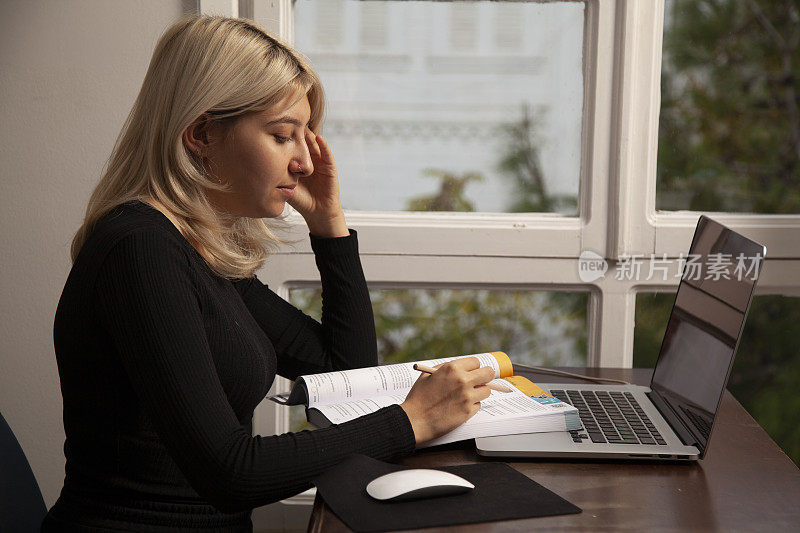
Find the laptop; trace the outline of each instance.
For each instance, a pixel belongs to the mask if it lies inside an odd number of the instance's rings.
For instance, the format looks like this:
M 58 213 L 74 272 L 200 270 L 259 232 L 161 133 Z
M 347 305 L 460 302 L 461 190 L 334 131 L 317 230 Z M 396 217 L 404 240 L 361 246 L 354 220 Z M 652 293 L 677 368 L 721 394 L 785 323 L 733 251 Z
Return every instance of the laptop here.
M 599 458 L 634 460 L 698 460 L 705 456 L 713 431 L 715 418 L 728 378 L 766 250 L 763 246 L 706 217 L 701 215 L 687 257 L 650 386 L 586 384 L 538 384 L 555 396 L 579 409 L 583 430 L 571 432 L 553 432 L 477 438 L 476 446 L 479 455 L 504 457 Z

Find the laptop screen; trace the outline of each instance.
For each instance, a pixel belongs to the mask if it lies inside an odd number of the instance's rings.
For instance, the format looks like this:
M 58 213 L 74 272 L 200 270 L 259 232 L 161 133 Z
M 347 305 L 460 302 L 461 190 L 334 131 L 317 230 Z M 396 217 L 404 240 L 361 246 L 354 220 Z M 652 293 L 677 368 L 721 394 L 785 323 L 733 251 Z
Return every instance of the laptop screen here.
M 703 216 L 699 221 L 689 253 L 683 266 L 683 273 L 651 383 L 651 389 L 658 392 L 695 436 L 699 448 L 704 452 L 709 438 L 715 415 L 725 387 L 765 252 L 763 246 Z

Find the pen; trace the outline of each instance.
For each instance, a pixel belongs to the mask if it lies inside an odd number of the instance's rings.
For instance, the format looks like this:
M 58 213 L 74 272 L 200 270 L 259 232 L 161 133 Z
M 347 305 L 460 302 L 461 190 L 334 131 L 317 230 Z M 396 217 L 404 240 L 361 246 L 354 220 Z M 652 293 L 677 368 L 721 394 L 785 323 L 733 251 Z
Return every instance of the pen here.
M 487 383 L 486 386 L 495 391 L 507 393 L 512 391 L 512 390 L 504 386 L 491 383 Z M 419 364 L 414 364 L 413 368 L 418 371 L 429 374 L 436 372 L 434 368 Z

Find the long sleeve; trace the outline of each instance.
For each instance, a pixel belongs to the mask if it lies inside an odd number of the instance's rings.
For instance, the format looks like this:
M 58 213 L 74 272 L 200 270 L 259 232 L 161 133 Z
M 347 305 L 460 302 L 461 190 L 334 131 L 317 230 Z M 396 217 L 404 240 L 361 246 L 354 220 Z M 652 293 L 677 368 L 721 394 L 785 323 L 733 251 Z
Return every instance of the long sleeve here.
M 310 479 L 351 452 L 382 458 L 413 451 L 414 445 L 413 431 L 403 409 L 395 405 L 354 421 L 317 431 L 273 436 L 251 436 L 232 408 L 219 373 L 225 362 L 212 352 L 204 325 L 201 290 L 186 252 L 178 242 L 144 230 L 124 237 L 110 250 L 97 276 L 96 293 L 102 322 L 112 340 L 138 402 L 172 458 L 196 492 L 220 510 L 231 512 L 247 509 L 286 498 L 310 487 Z M 364 327 L 364 323 L 340 327 L 349 312 L 345 306 L 332 314 L 333 334 L 317 328 L 293 313 L 277 342 L 280 348 L 300 361 L 304 345 L 298 344 L 292 331 L 317 331 L 320 346 L 327 335 L 335 347 L 329 351 L 333 366 L 352 362 L 342 355 L 348 337 L 340 332 L 351 327 Z M 324 261 L 323 279 L 338 279 L 334 261 Z M 362 361 L 371 364 L 372 353 Z M 314 360 L 322 356 L 315 351 Z
M 321 278 L 323 303 L 321 325 L 279 297 L 258 279 L 254 277 L 234 283 L 248 309 L 275 346 L 278 357 L 278 374 L 290 379 L 305 374 L 378 365 L 374 319 L 367 286 L 358 253 L 357 233 L 352 229 L 350 236 L 337 238 L 319 238 L 312 235 L 311 241 Z

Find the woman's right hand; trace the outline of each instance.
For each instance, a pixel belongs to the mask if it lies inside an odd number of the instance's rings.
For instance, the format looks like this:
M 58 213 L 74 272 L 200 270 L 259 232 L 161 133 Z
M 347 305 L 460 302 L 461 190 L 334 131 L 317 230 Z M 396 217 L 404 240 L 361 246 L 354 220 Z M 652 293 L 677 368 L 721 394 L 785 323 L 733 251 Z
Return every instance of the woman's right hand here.
M 481 367 L 477 358 L 472 357 L 455 360 L 438 366 L 436 373 L 420 375 L 401 406 L 405 411 L 411 423 L 417 445 L 443 435 L 456 428 L 478 412 L 481 401 L 489 397 L 491 391 L 485 384 L 495 378 L 494 370 L 490 367 Z

